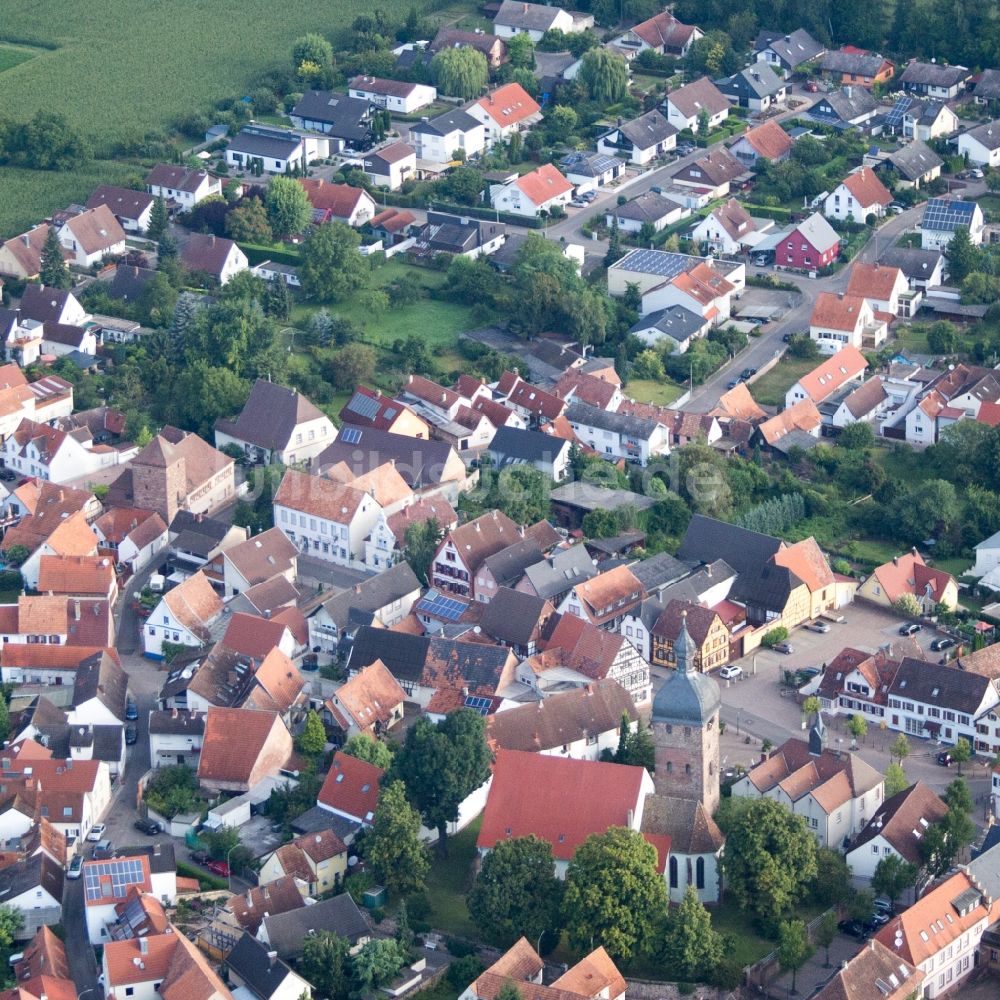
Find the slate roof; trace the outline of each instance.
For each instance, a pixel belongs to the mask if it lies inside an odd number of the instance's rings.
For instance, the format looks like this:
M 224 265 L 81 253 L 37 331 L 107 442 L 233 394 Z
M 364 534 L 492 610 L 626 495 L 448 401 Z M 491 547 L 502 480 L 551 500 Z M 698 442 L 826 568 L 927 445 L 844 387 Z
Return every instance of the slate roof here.
M 533 641 L 537 641 L 540 634 L 540 628 L 546 618 L 553 613 L 553 608 L 546 599 L 501 586 L 495 595 L 485 606 L 480 623 L 483 633 L 506 645 L 526 646 Z
M 363 140 L 369 136 L 370 131 L 366 120 L 373 106 L 369 101 L 329 91 L 308 90 L 304 93 L 292 112 L 292 116 L 320 122 L 329 127 L 329 134 L 348 140 Z
M 444 137 L 456 131 L 467 133 L 477 128 L 483 128 L 482 124 L 465 111 L 455 108 L 433 118 L 428 121 L 421 121 L 411 126 L 410 133 L 415 133 L 433 135 Z
M 751 572 L 771 560 L 781 546 L 781 540 L 696 513 L 689 524 L 677 554 L 680 559 L 696 563 L 709 563 L 723 559 L 740 574 Z
M 907 278 L 918 280 L 926 280 L 935 270 L 942 259 L 941 251 L 934 250 L 926 250 L 896 246 L 889 246 L 880 254 L 879 262 L 887 266 L 898 267 Z
M 524 538 L 486 558 L 483 563 L 483 567 L 488 570 L 498 585 L 506 587 L 514 587 L 519 581 L 528 565 L 532 565 L 542 558 L 542 549 L 534 538 Z
M 677 134 L 677 130 L 659 110 L 654 109 L 634 119 L 617 126 L 616 129 L 638 149 L 646 149 L 657 145 L 672 136 Z
M 950 88 L 961 83 L 969 77 L 969 70 L 962 66 L 946 66 L 942 64 L 922 62 L 914 59 L 897 79 L 899 83 L 932 86 L 942 88 Z
M 87 201 L 85 207 L 90 209 L 102 204 L 107 206 L 117 217 L 137 221 L 154 202 L 154 196 L 144 191 L 138 191 L 126 188 L 103 185 L 95 189 Z
M 772 49 L 791 69 L 816 58 L 825 51 L 825 47 L 806 31 L 800 28 L 786 35 L 764 30 L 760 32 L 754 45 L 754 52 L 760 52 L 768 48 Z
M 614 206 L 607 209 L 608 213 L 621 219 L 632 220 L 642 222 L 655 222 L 667 215 L 678 210 L 681 206 L 676 202 L 664 196 L 651 191 L 636 196 L 623 205 Z
M 590 426 L 647 441 L 655 432 L 658 422 L 634 417 L 621 413 L 610 413 L 600 408 L 573 400 L 566 408 L 565 415 L 571 423 Z
M 284 387 L 265 379 L 257 379 L 243 408 L 234 421 L 221 419 L 216 422 L 216 429 L 259 447 L 273 450 L 291 446 L 296 427 L 307 422 L 325 418 L 324 414 L 306 397 L 294 389 Z
M 550 557 L 526 568 L 525 576 L 538 596 L 547 599 L 557 597 L 572 588 L 576 582 L 597 576 L 599 572 L 584 545 L 580 544 L 566 549 L 558 550 Z
M 675 305 L 648 314 L 635 323 L 630 329 L 630 333 L 653 330 L 659 331 L 679 344 L 685 343 L 700 332 L 706 324 L 704 317 L 684 307 Z
M 570 446 L 568 442 L 542 432 L 503 426 L 497 430 L 488 448 L 494 465 L 499 468 L 518 463 L 552 463 Z
M 316 458 L 317 467 L 321 468 L 344 461 L 354 475 L 361 475 L 389 461 L 394 461 L 398 472 L 412 489 L 437 485 L 444 481 L 445 468 L 450 458 L 456 454 L 450 445 L 443 441 L 422 439 L 370 428 L 358 428 L 356 439 L 348 442 L 343 434 Z
M 63 890 L 63 871 L 61 866 L 44 853 L 39 853 L 30 858 L 17 861 L 0 870 L 0 896 L 9 900 L 33 889 L 40 888 L 49 893 L 56 900 L 61 902 Z
M 821 63 L 821 69 L 825 72 L 832 72 L 857 76 L 876 77 L 887 61 L 882 55 L 858 50 L 852 50 L 849 46 L 842 49 L 827 52 Z
M 345 938 L 353 945 L 371 935 L 367 922 L 349 894 L 344 893 L 310 906 L 265 918 L 264 925 L 270 948 L 278 952 L 279 957 L 295 957 L 301 953 L 304 940 L 309 934 L 327 930 Z
M 48 287 L 39 283 L 29 283 L 24 287 L 19 304 L 21 319 L 32 319 L 44 323 L 56 323 L 69 301 L 75 298 L 71 290 Z
M 339 627 L 346 626 L 350 612 L 354 610 L 372 614 L 400 599 L 420 590 L 420 584 L 408 563 L 401 561 L 381 573 L 368 577 L 353 587 L 344 590 L 325 601 L 323 605 L 325 611 Z
M 845 123 L 852 122 L 856 119 L 874 112 L 877 107 L 877 101 L 865 87 L 853 86 L 849 94 L 843 89 L 828 93 L 822 100 L 828 103 L 837 118 Z
M 1000 99 L 1000 70 L 992 69 L 985 69 L 980 76 L 974 90 L 975 98 L 986 100 L 991 100 Z
M 893 152 L 887 157 L 888 161 L 903 178 L 910 181 L 916 181 L 932 170 L 943 165 L 943 160 L 922 141 L 916 140 Z
M 180 257 L 184 266 L 191 270 L 204 272 L 216 277 L 220 275 L 232 251 L 237 248 L 233 241 L 212 234 L 190 233 L 181 248 Z
M 720 91 L 728 96 L 738 96 L 745 92 L 758 99 L 776 94 L 787 86 L 784 80 L 778 77 L 770 66 L 764 62 L 754 62 L 750 66 L 731 76 L 714 82 Z
M 992 687 L 991 679 L 982 675 L 910 657 L 904 657 L 890 685 L 889 694 L 910 701 L 941 706 L 973 716 Z
M 543 32 L 549 29 L 560 12 L 560 8 L 539 4 L 523 2 L 519 0 L 503 0 L 494 19 L 494 23 L 524 31 L 534 30 Z

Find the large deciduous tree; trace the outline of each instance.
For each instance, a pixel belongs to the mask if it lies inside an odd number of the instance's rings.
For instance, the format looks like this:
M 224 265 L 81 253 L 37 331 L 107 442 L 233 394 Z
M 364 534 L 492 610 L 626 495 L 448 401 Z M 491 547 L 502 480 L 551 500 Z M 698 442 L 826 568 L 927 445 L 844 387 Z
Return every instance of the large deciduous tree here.
M 560 909 L 563 884 L 556 878 L 551 844 L 534 836 L 528 836 L 499 841 L 485 858 L 468 901 L 469 910 L 481 933 L 503 945 L 510 945 L 522 935 L 535 942 L 545 933 L 556 937 L 560 928 Z
M 872 876 L 871 887 L 875 892 L 886 896 L 892 905 L 909 888 L 915 885 L 918 875 L 918 868 L 896 854 L 890 854 L 880 859 Z
M 307 297 L 322 302 L 334 302 L 341 301 L 353 292 L 367 285 L 370 277 L 368 264 L 358 251 L 361 236 L 343 222 L 333 222 L 319 226 L 304 242 L 301 253 L 300 279 L 303 290 Z
M 403 552 L 404 556 L 420 582 L 426 586 L 428 582 L 430 566 L 443 534 L 436 519 L 432 518 L 426 521 L 410 525 L 405 531 Z
M 590 100 L 602 105 L 616 104 L 624 99 L 628 92 L 628 66 L 623 57 L 605 48 L 593 48 L 583 55 L 578 75 L 578 80 L 584 88 Z
M 603 945 L 614 959 L 624 961 L 650 947 L 654 918 L 665 910 L 667 903 L 665 882 L 658 871 L 657 852 L 638 832 L 622 827 L 612 827 L 606 833 L 591 835 L 577 850 L 567 870 L 563 910 L 563 919 L 571 946 L 580 951 L 588 950 L 593 945 Z
M 670 913 L 662 946 L 662 959 L 669 971 L 671 979 L 690 982 L 707 980 L 723 958 L 724 948 L 721 936 L 712 926 L 710 914 L 698 898 L 697 890 L 689 885 L 678 908 Z
M 388 770 L 391 766 L 393 761 L 393 749 L 382 740 L 378 740 L 364 733 L 352 735 L 341 748 L 340 752 L 372 764 L 384 770 Z
M 225 225 L 227 234 L 233 241 L 265 244 L 273 240 L 273 232 L 267 210 L 260 198 L 250 197 L 235 206 L 226 214 Z
M 376 876 L 392 893 L 403 896 L 423 889 L 430 862 L 419 837 L 421 823 L 419 814 L 408 801 L 405 787 L 401 781 L 392 781 L 381 789 L 372 826 L 365 839 L 365 855 Z
M 445 48 L 435 54 L 430 64 L 431 76 L 438 90 L 445 95 L 468 100 L 478 97 L 486 87 L 488 80 L 488 66 L 486 58 L 478 50 L 463 46 L 455 48 Z
M 347 1000 L 352 991 L 350 952 L 350 943 L 345 939 L 328 930 L 306 935 L 298 965 L 299 972 L 311 985 L 316 994 L 331 1000 Z
M 275 177 L 270 181 L 265 199 L 268 220 L 274 233 L 281 236 L 289 236 L 301 233 L 312 220 L 312 208 L 304 188 L 292 177 Z

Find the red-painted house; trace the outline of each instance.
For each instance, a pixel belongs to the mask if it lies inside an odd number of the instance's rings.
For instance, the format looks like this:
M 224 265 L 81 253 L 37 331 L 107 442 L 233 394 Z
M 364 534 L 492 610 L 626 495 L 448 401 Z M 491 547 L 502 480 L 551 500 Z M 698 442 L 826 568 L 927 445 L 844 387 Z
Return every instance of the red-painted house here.
M 775 265 L 780 268 L 795 269 L 813 271 L 832 263 L 837 259 L 840 250 L 838 234 L 819 213 L 814 213 L 802 222 L 777 244 L 775 251 Z

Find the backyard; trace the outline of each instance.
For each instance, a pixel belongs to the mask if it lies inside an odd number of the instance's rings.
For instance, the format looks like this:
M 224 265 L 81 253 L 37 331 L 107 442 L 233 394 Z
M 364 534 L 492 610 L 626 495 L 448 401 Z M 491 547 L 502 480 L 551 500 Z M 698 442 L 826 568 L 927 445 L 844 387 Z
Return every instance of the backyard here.
M 761 405 L 784 407 L 786 391 L 801 377 L 814 369 L 820 361 L 816 358 L 806 359 L 792 357 L 786 353 L 774 367 L 751 383 L 750 391 L 754 399 Z

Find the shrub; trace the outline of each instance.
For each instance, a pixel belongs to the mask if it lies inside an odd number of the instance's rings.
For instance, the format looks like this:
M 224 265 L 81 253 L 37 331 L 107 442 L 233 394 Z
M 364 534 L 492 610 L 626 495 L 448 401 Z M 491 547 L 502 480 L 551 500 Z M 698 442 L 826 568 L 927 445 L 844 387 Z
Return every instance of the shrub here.
M 449 966 L 446 976 L 449 984 L 458 991 L 462 991 L 481 974 L 484 968 L 483 963 L 473 953 L 457 959 Z
M 789 633 L 787 628 L 783 626 L 779 626 L 766 633 L 761 642 L 761 645 L 768 649 L 772 648 L 778 643 L 784 641 L 788 638 Z

